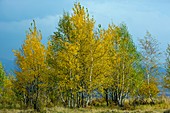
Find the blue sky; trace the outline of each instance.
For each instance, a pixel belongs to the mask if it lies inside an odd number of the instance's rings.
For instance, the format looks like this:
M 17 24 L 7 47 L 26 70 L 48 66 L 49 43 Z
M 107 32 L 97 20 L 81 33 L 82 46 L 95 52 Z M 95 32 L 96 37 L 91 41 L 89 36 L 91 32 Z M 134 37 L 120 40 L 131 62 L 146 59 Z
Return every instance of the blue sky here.
M 25 39 L 26 32 L 30 26 L 33 19 L 35 20 L 38 28 L 42 31 L 43 38 L 42 42 L 46 45 L 48 38 L 56 29 L 59 18 L 61 17 L 64 11 L 72 12 L 73 3 L 79 2 L 88 9 L 91 16 L 93 16 L 96 21 L 96 25 L 100 24 L 106 28 L 108 24 L 113 22 L 114 24 L 118 25 L 122 22 L 126 23 L 128 27 L 129 31 L 132 35 L 137 46 L 138 44 L 138 38 L 143 38 L 147 30 L 159 41 L 160 45 L 160 50 L 163 52 L 166 48 L 168 43 L 170 43 L 170 0 L 71 0 L 13 0 L 0 0 L 0 58 L 11 59 L 15 58 L 12 52 L 12 49 L 19 49 Z M 164 57 L 161 58 L 164 59 Z

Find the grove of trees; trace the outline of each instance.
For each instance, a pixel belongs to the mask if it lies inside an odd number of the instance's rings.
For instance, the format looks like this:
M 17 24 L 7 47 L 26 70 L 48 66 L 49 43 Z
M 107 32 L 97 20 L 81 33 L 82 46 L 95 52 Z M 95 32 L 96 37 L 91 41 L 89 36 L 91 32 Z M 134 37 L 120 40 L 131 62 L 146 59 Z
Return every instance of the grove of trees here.
M 59 106 L 63 106 L 71 108 L 93 106 L 95 105 L 95 100 L 104 99 L 107 106 L 114 104 L 123 107 L 126 99 L 132 100 L 130 104 L 136 104 L 139 99 L 142 104 L 146 104 L 155 103 L 155 97 L 157 97 L 159 92 L 158 85 L 160 84 L 157 76 L 160 76 L 159 70 L 160 66 L 159 58 L 161 54 L 159 50 L 158 42 L 154 39 L 148 31 L 145 37 L 139 40 L 139 50 L 134 43 L 132 38 L 125 24 L 115 25 L 113 23 L 108 25 L 106 29 L 102 28 L 100 24 L 96 29 L 94 17 L 93 19 L 86 9 L 78 3 L 76 3 L 71 14 L 65 12 L 59 21 L 56 31 L 51 35 L 47 45 L 46 46 L 41 43 L 42 35 L 40 31 L 36 27 L 35 20 L 33 23 L 27 34 L 24 42 L 20 49 L 13 51 L 16 58 L 17 69 L 14 70 L 15 76 L 7 76 L 0 62 L 0 103 L 6 107 L 19 105 L 22 108 L 32 108 L 38 111 L 46 107 Z M 167 56 L 166 61 L 166 68 L 167 72 L 164 78 L 164 87 L 170 89 L 170 46 L 169 44 L 166 53 Z M 150 98 L 150 102 L 146 101 Z

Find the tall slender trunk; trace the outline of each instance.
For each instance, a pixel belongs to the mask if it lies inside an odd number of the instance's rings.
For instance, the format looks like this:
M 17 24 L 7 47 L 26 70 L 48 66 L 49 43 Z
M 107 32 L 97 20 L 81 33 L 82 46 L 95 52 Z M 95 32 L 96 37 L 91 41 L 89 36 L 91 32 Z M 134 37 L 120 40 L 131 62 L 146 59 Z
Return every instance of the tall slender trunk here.
M 36 90 L 36 97 L 34 103 L 34 109 L 39 112 L 40 110 L 39 101 L 38 103 L 39 91 L 38 81 L 39 83 L 38 78 L 38 77 L 35 78 Z
M 79 91 L 77 94 L 77 106 L 79 109 L 80 105 L 80 100 Z
M 74 96 L 72 92 L 71 95 L 71 107 L 74 108 Z
M 93 99 L 92 95 L 91 93 L 89 99 L 90 105 L 92 105 L 92 97 Z
M 90 100 L 89 96 L 91 95 L 87 95 L 86 102 L 86 107 L 87 107 L 89 103 L 89 98 Z
M 84 92 L 82 92 L 82 107 L 84 108 L 85 107 L 84 104 Z
M 87 106 L 89 101 L 91 105 L 92 102 L 92 95 L 91 97 L 92 89 L 92 82 L 93 68 L 94 66 L 93 61 L 94 61 L 93 57 L 92 53 L 93 55 L 92 50 L 92 44 L 91 47 L 91 51 L 90 49 L 91 57 L 91 61 L 90 74 L 90 91 L 88 97 L 89 97 L 87 101 Z
M 124 57 L 123 59 L 122 66 L 123 64 L 122 68 L 122 72 L 123 70 L 122 75 L 122 80 L 120 92 L 119 99 L 118 103 L 120 107 L 121 106 L 122 107 L 123 106 L 123 102 L 124 96 L 123 97 L 124 93 L 125 81 L 125 70 Z
M 67 94 L 68 106 L 70 109 L 70 99 L 69 92 L 68 90 Z
M 66 99 L 65 101 L 62 93 L 61 94 L 61 99 L 63 103 L 64 107 L 66 107 Z
M 148 87 L 150 84 L 150 76 L 148 72 L 147 77 L 148 82 L 147 80 L 148 83 Z M 148 90 L 149 94 L 149 98 L 151 96 L 150 92 L 150 88 Z
M 113 93 L 113 100 L 115 104 L 118 104 L 118 97 L 116 89 Z
M 105 90 L 106 96 L 106 101 L 108 107 L 109 104 L 109 98 L 108 93 L 108 89 Z

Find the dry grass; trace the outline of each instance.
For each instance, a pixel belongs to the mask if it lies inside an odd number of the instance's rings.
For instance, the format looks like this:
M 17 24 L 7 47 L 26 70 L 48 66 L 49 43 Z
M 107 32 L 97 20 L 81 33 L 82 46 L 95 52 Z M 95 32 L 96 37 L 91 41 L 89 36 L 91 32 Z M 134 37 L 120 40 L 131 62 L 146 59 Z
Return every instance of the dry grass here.
M 121 110 L 120 108 L 116 107 L 91 107 L 75 109 L 71 109 L 62 107 L 58 107 L 48 108 L 44 109 L 42 113 L 165 113 L 163 112 L 169 109 L 170 111 L 170 99 L 166 98 L 162 98 L 159 104 L 154 105 L 150 106 L 152 105 L 143 105 L 137 106 L 136 105 L 135 110 Z M 9 109 L 2 109 L 1 111 L 0 109 L 0 113 L 36 113 L 32 110 L 25 110 Z M 169 113 L 170 113 L 170 112 L 166 112 Z
M 41 113 L 162 113 L 168 109 L 160 109 L 159 106 L 150 106 L 146 105 L 144 106 L 139 106 L 135 109 L 137 110 L 124 110 L 109 108 L 87 108 L 71 109 L 62 107 L 58 107 L 48 108 Z M 4 110 L 0 110 L 0 113 L 37 113 L 32 110 L 22 110 L 10 109 L 6 110 L 8 109 L 2 109 Z

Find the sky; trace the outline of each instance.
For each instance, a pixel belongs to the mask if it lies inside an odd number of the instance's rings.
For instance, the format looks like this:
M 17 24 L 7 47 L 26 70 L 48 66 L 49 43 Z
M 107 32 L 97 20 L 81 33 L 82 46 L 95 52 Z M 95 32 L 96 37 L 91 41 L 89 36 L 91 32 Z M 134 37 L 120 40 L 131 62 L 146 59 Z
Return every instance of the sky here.
M 137 47 L 139 43 L 137 39 L 145 37 L 146 31 L 149 31 L 153 37 L 157 39 L 159 43 L 160 49 L 163 53 L 165 51 L 168 43 L 170 43 L 170 0 L 0 0 L 0 58 L 8 59 L 12 60 L 15 59 L 12 49 L 16 50 L 20 48 L 24 41 L 26 37 L 26 32 L 28 30 L 33 19 L 36 21 L 37 27 L 42 33 L 43 38 L 42 41 L 43 44 L 46 44 L 49 38 L 53 33 L 56 29 L 59 19 L 63 14 L 64 11 L 72 13 L 72 8 L 76 2 L 80 2 L 85 8 L 88 8 L 90 15 L 93 16 L 96 21 L 96 25 L 101 24 L 106 29 L 109 23 L 113 23 L 117 25 L 121 24 L 122 22 L 126 24 L 131 35 Z M 162 61 L 163 61 L 165 57 L 161 57 Z

